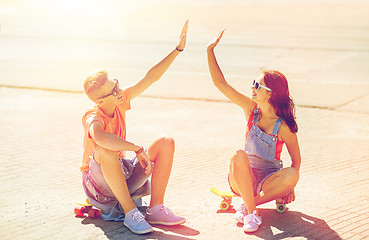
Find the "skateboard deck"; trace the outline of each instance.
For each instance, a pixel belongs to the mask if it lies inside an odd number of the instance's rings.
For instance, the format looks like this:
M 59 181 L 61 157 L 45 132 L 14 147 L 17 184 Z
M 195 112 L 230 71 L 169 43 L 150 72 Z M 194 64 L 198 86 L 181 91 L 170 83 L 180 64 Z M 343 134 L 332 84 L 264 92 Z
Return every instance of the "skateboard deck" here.
M 221 201 L 220 205 L 220 209 L 223 210 L 228 210 L 232 202 L 232 198 L 235 197 L 239 197 L 230 191 L 221 191 L 215 188 L 211 187 L 210 190 L 212 192 L 218 196 L 222 197 L 223 200 Z
M 211 186 L 210 191 L 218 196 L 222 197 L 223 200 L 221 201 L 220 205 L 220 209 L 225 211 L 229 209 L 231 205 L 233 196 L 234 197 L 241 197 L 237 195 L 230 191 L 221 191 L 215 188 L 212 187 Z M 286 204 L 283 203 L 281 199 L 277 199 L 276 202 L 276 209 L 279 213 L 283 213 L 286 209 Z
M 99 218 L 101 217 L 101 211 L 93 206 L 87 197 L 86 199 L 82 199 L 76 203 L 80 206 L 74 209 L 74 211 L 75 217 L 84 218 L 82 217 Z M 142 195 L 133 196 L 132 199 L 137 208 L 143 208 L 148 207 L 148 205 L 142 198 L 142 196 L 150 195 L 148 194 L 140 194 Z
M 82 217 L 99 218 L 101 215 L 101 213 L 99 209 L 94 208 L 88 199 L 86 197 L 86 199 L 78 201 L 77 204 L 81 207 L 76 207 L 74 210 L 75 217 Z

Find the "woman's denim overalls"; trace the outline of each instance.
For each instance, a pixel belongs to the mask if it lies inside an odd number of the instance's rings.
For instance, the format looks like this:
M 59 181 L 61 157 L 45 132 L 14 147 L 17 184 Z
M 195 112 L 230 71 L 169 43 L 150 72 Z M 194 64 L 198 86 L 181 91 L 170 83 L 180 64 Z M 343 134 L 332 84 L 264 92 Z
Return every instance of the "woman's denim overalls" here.
M 254 189 L 254 194 L 260 193 L 262 184 L 266 178 L 283 168 L 283 164 L 281 160 L 275 159 L 275 155 L 277 140 L 277 135 L 282 121 L 281 117 L 276 121 L 271 135 L 267 134 L 260 129 L 257 125 L 259 121 L 260 117 L 260 110 L 255 107 L 254 111 L 251 129 L 249 131 L 246 137 L 245 151 L 249 159 L 250 165 L 254 173 L 256 180 L 256 189 Z

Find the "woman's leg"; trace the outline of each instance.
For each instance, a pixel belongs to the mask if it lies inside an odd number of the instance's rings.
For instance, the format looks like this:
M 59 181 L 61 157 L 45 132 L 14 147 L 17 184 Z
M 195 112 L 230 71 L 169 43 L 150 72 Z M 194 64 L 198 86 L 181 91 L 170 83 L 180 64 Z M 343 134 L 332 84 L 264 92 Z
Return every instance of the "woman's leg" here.
M 262 192 L 255 197 L 255 201 L 256 205 L 259 205 L 285 196 L 294 189 L 299 179 L 299 172 L 295 168 L 289 167 L 276 172 L 270 176 L 263 182 L 262 187 Z
M 173 139 L 169 137 L 160 137 L 153 141 L 153 142 L 148 148 L 148 155 L 151 161 L 155 161 L 151 182 L 151 199 L 149 209 L 159 204 L 163 204 L 164 200 L 164 196 L 171 172 L 175 147 L 175 143 Z
M 251 213 L 256 210 L 256 206 L 253 187 L 254 183 L 254 175 L 249 162 L 248 157 L 243 150 L 239 150 L 231 157 L 230 170 L 229 179 L 231 187 L 236 193 L 240 194 L 246 206 L 249 213 Z

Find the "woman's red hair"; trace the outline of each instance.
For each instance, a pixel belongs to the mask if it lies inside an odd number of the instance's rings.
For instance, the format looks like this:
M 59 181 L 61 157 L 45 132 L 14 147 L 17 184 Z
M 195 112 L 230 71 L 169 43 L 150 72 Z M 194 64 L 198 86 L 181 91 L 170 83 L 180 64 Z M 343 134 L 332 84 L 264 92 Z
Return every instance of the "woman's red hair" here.
M 268 102 L 274 107 L 276 114 L 284 120 L 292 133 L 296 133 L 298 131 L 298 127 L 295 118 L 295 109 L 293 100 L 290 96 L 288 84 L 286 77 L 278 71 L 272 70 L 263 70 L 262 72 L 264 76 L 264 81 L 265 85 L 271 89 L 271 97 Z

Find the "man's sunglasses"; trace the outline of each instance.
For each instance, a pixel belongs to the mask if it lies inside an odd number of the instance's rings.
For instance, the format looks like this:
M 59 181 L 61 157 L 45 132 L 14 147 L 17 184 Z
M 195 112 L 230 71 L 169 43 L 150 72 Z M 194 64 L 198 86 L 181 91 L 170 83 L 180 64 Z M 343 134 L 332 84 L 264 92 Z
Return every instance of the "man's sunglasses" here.
M 255 80 L 253 80 L 252 86 L 256 89 L 254 90 L 259 90 L 260 88 L 261 87 L 267 90 L 268 91 L 273 91 L 271 89 L 261 84 Z
M 112 93 L 110 93 L 99 98 L 100 99 L 101 99 L 111 96 L 111 95 L 116 96 L 117 96 L 119 87 L 119 83 L 117 79 L 114 79 L 115 83 L 115 85 L 111 92 Z

